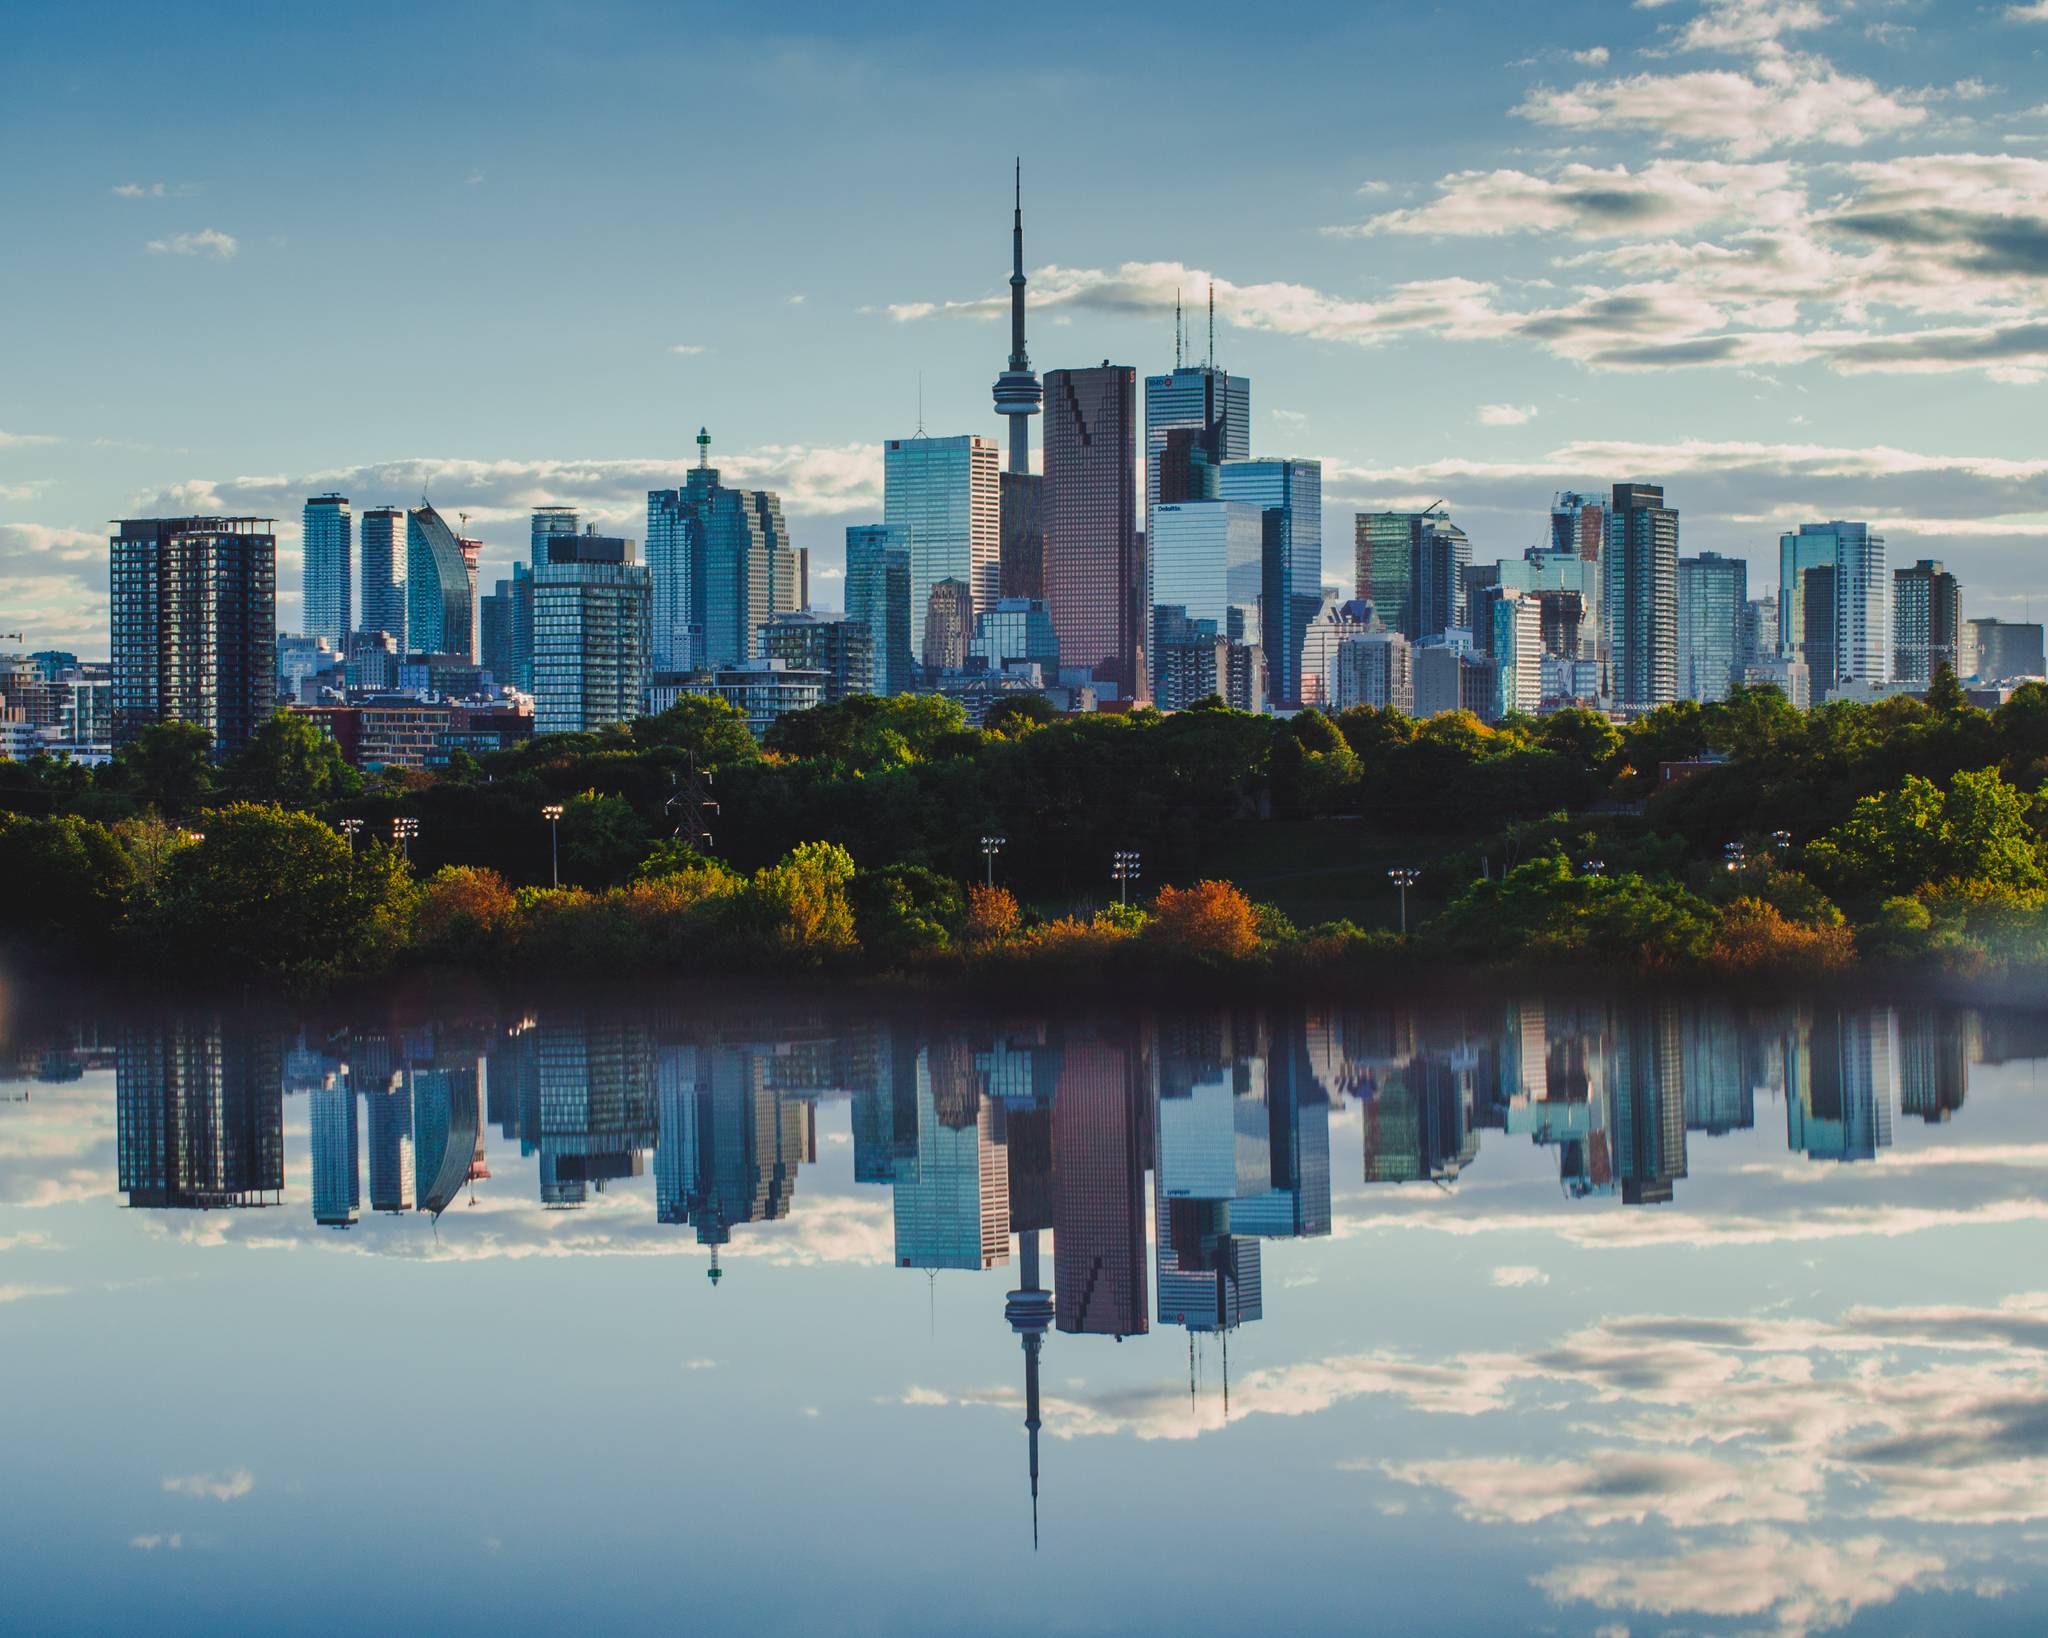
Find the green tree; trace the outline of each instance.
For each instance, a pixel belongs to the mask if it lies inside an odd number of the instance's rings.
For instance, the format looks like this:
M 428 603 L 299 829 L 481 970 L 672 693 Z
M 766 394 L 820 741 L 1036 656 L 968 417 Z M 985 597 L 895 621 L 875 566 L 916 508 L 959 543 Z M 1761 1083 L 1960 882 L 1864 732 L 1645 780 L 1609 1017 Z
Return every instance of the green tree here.
M 203 839 L 166 857 L 158 899 L 136 929 L 152 962 L 168 971 L 238 978 L 262 977 L 304 987 L 380 969 L 402 945 L 413 889 L 403 860 L 379 842 L 352 851 L 336 831 L 312 817 L 270 805 L 234 804 L 209 814 Z
M 759 761 L 760 749 L 746 725 L 743 715 L 722 697 L 685 695 L 667 710 L 655 716 L 639 718 L 630 725 L 632 743 L 643 749 L 667 749 L 693 755 L 699 767 L 712 768 Z
M 628 879 L 648 852 L 648 828 L 630 804 L 618 796 L 602 795 L 592 789 L 565 802 L 559 826 L 563 881 L 593 888 L 611 887 Z
M 1014 738 L 1056 720 L 1059 713 L 1050 700 L 1040 693 L 1033 692 L 1003 696 L 990 706 L 984 720 L 984 728 L 989 733 Z
M 2040 801 L 2006 783 L 1994 768 L 1956 774 L 1946 792 L 1926 778 L 1911 774 L 1895 788 L 1858 799 L 1846 820 L 1806 849 L 1808 864 L 1822 880 L 1843 893 L 1862 898 L 1910 893 L 1933 884 L 1946 883 L 2026 891 L 2048 884 L 2043 868 L 2041 839 L 2033 823 Z
M 1569 758 L 1589 770 L 1605 769 L 1621 745 L 1621 735 L 1605 714 L 1584 707 L 1574 706 L 1556 711 L 1541 719 L 1536 730 L 1535 744 Z
M 116 755 L 117 767 L 142 804 L 155 807 L 168 817 L 184 817 L 204 807 L 215 789 L 211 732 L 195 724 L 173 721 L 148 725 Z
M 1702 714 L 1702 729 L 1707 745 L 1741 762 L 1756 762 L 1787 745 L 1797 744 L 1805 725 L 1801 714 L 1776 687 L 1768 685 L 1741 685 L 1732 689 L 1725 700 L 1707 706 Z
M 849 890 L 856 873 L 852 855 L 835 843 L 813 842 L 797 846 L 779 863 L 759 870 L 740 902 L 740 914 L 756 950 L 781 964 L 815 965 L 847 956 L 858 950 L 856 921 Z
M 930 870 L 912 865 L 892 865 L 877 871 L 857 873 L 849 890 L 860 946 L 868 955 L 885 962 L 894 962 L 923 951 L 948 948 L 959 935 L 966 920 L 966 903 L 959 883 Z
M 362 786 L 358 773 L 345 762 L 337 743 L 307 717 L 280 710 L 260 726 L 227 766 L 227 783 L 233 794 L 242 800 L 308 810 L 330 800 L 357 794 Z
M 1926 704 L 1931 711 L 1942 716 L 1957 716 L 1971 708 L 1968 698 L 1961 686 L 1951 665 L 1945 661 L 1936 668 L 1927 693 Z
M 95 950 L 105 949 L 125 915 L 137 880 L 136 867 L 113 833 L 104 826 L 71 816 L 21 820 L 0 814 L 0 897 L 0 927 L 38 939 Z

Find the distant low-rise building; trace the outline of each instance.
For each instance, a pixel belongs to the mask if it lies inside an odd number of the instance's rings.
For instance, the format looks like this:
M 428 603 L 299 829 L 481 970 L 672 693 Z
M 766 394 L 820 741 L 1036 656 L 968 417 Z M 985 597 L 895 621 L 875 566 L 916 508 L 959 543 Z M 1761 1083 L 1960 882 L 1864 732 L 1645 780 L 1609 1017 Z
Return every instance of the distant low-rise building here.
M 835 703 L 850 696 L 875 693 L 875 656 L 869 623 L 843 615 L 829 615 L 806 611 L 777 614 L 760 629 L 760 648 L 765 658 L 782 660 L 798 671 L 822 671 L 827 679 L 825 703 Z

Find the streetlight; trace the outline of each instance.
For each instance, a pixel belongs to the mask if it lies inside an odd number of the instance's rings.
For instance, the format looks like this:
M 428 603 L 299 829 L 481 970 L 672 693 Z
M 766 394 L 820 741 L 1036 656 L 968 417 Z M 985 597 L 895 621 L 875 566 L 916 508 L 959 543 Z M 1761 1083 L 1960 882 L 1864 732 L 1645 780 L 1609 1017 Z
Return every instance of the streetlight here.
M 1582 873 L 1588 877 L 1598 878 L 1604 875 L 1605 866 L 1604 859 L 1596 858 L 1588 858 L 1582 866 Z
M 363 827 L 363 821 L 359 818 L 351 817 L 342 819 L 339 823 L 339 827 L 346 839 L 352 855 L 355 847 L 355 840 Z
M 409 843 L 419 832 L 419 819 L 409 817 L 395 817 L 392 821 L 392 837 L 401 847 L 403 856 L 409 864 Z
M 980 849 L 985 859 L 985 885 L 992 889 L 993 883 L 993 863 L 995 856 L 1007 845 L 1007 837 L 999 834 L 984 834 L 980 839 Z
M 1113 853 L 1112 875 L 1119 885 L 1120 904 L 1128 904 L 1128 885 L 1141 876 L 1141 858 L 1137 851 L 1121 850 Z
M 1403 939 L 1407 937 L 1406 890 L 1419 882 L 1422 873 L 1419 869 L 1410 867 L 1395 867 L 1387 871 L 1387 876 L 1398 887 L 1400 899 L 1400 929 Z
M 1724 845 L 1725 868 L 1731 873 L 1740 871 L 1747 865 L 1745 845 L 1739 841 L 1732 841 Z
M 1780 829 L 1773 832 L 1771 838 L 1774 849 L 1781 857 L 1788 851 L 1792 841 L 1792 836 L 1789 830 Z
M 551 848 L 553 887 L 559 889 L 559 855 L 558 832 L 559 822 L 564 810 L 562 804 L 552 803 L 543 806 L 541 810 L 542 817 L 550 823 L 551 831 Z

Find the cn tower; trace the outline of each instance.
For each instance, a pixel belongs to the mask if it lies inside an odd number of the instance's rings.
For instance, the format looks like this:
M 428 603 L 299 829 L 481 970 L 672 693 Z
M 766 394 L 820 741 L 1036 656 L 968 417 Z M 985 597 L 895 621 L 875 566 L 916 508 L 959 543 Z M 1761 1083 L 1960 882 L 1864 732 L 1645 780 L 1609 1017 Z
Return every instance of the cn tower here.
M 1025 338 L 1025 298 L 1026 282 L 1023 263 L 1023 234 L 1021 208 L 1021 158 L 1017 159 L 1013 213 L 1013 271 L 1010 279 L 1011 297 L 1011 349 L 1006 368 L 993 385 L 995 411 L 1009 419 L 1008 473 L 1030 473 L 1030 418 L 1039 413 L 1043 392 L 1029 360 Z

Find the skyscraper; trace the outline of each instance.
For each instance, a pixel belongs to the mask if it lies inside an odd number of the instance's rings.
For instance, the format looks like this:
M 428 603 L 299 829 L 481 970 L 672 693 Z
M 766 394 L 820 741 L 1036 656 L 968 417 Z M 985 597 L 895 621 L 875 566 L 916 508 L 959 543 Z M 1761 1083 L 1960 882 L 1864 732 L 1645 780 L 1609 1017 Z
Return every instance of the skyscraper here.
M 1354 514 L 1355 586 L 1357 599 L 1372 605 L 1382 625 L 1407 634 L 1412 590 L 1411 584 L 1413 521 L 1415 514 L 1389 512 Z
M 1678 698 L 1678 568 L 1679 512 L 1665 505 L 1662 486 L 1621 482 L 1614 486 L 1603 556 L 1601 611 L 1611 668 L 1612 693 L 1616 704 L 1625 711 L 1646 711 Z
M 311 1164 L 311 1202 L 314 1221 L 321 1226 L 345 1228 L 356 1222 L 361 1204 L 361 1172 L 356 1098 L 352 1087 L 330 1073 L 325 1083 L 308 1090 L 308 1127 Z
M 929 590 L 925 612 L 921 664 L 930 671 L 959 670 L 964 667 L 973 618 L 971 593 L 965 582 L 950 577 L 935 582 Z
M 1944 665 L 1960 676 L 1961 623 L 1959 582 L 1939 561 L 1921 560 L 1911 567 L 1898 569 L 1894 575 L 1894 625 L 1895 675 L 1899 681 L 1929 682 Z
M 132 1207 L 197 1209 L 276 1205 L 284 1184 L 282 1097 L 283 1057 L 279 1041 L 264 1032 L 182 1022 L 124 1026 L 116 1043 L 117 1185 Z
M 1015 168 L 1013 214 L 1013 267 L 1010 279 L 1011 301 L 1011 348 L 1006 367 L 993 386 L 996 412 L 1006 418 L 1010 427 L 1006 473 L 1028 476 L 1030 469 L 1030 419 L 1040 411 L 1041 390 L 1027 354 L 1025 330 L 1025 303 L 1026 281 L 1023 265 L 1023 234 L 1021 210 L 1021 159 Z
M 548 545 L 551 538 L 558 535 L 576 535 L 579 529 L 579 515 L 575 508 L 564 506 L 548 505 L 533 507 L 530 519 L 530 567 L 536 571 L 548 561 Z
M 1472 559 L 1469 538 L 1444 515 L 1433 511 L 1408 515 L 1410 537 L 1409 601 L 1399 629 L 1411 639 L 1437 636 L 1448 631 L 1468 628 L 1470 617 L 1465 595 L 1465 572 Z
M 1166 455 L 1169 434 L 1176 429 L 1189 429 L 1196 434 L 1190 447 L 1199 447 L 1201 460 L 1211 467 L 1250 457 L 1250 385 L 1247 377 L 1234 376 L 1208 362 L 1198 366 L 1184 365 L 1178 359 L 1172 373 L 1145 378 L 1146 532 L 1150 536 L 1152 509 L 1162 500 L 1204 498 L 1196 491 L 1162 494 L 1162 462 Z
M 1725 700 L 1731 687 L 1741 680 L 1741 625 L 1747 605 L 1747 562 L 1710 553 L 1678 560 L 1678 613 L 1679 697 L 1706 703 Z
M 369 1155 L 368 1167 L 370 1207 L 375 1212 L 408 1212 L 415 1206 L 414 1138 L 411 1085 L 403 1073 L 394 1068 L 373 1076 L 360 1072 L 352 1059 L 351 1076 L 360 1075 L 367 1119 Z
M 1059 639 L 1062 666 L 1083 668 L 1122 698 L 1138 700 L 1150 694 L 1144 662 L 1147 582 L 1138 539 L 1134 471 L 1137 404 L 1135 369 L 1103 363 L 1100 367 L 1049 371 L 1046 378 L 1044 599 Z
M 172 720 L 192 723 L 210 731 L 217 754 L 237 750 L 272 713 L 276 703 L 275 537 L 266 518 L 189 517 L 121 520 L 110 542 L 113 737 L 116 746 L 130 742 L 148 725 Z
M 351 630 L 353 533 L 349 499 L 334 492 L 309 499 L 304 504 L 302 542 L 303 632 L 310 637 L 325 637 L 337 652 L 344 650 Z
M 1555 495 L 1551 514 L 1553 550 L 1575 556 L 1585 561 L 1597 562 L 1603 553 L 1606 533 L 1607 504 L 1599 498 L 1565 490 Z
M 1989 680 L 2044 677 L 2044 629 L 2042 623 L 2002 621 L 1991 617 L 1966 620 L 1963 631 L 1964 674 Z
M 790 668 L 823 672 L 826 678 L 825 703 L 835 703 L 850 696 L 874 694 L 875 659 L 870 629 L 865 621 L 849 616 L 822 615 L 808 610 L 776 614 L 760 631 L 764 658 L 785 661 Z
M 407 616 L 406 561 L 402 510 L 386 506 L 368 509 L 361 517 L 361 632 L 385 632 L 394 639 L 400 652 L 406 652 Z
M 870 632 L 875 694 L 889 696 L 907 691 L 912 686 L 915 655 L 911 645 L 911 578 L 907 531 L 885 525 L 859 525 L 846 528 L 846 608 L 849 617 L 864 623 Z
M 714 669 L 759 656 L 758 629 L 775 614 L 799 607 L 797 556 L 789 540 L 777 493 L 726 487 L 709 463 L 710 435 L 700 427 L 697 462 L 682 488 L 649 491 L 646 561 L 654 581 L 653 665 L 656 670 Z
M 913 1156 L 898 1161 L 892 1198 L 897 1266 L 924 1269 L 986 1269 L 1008 1262 L 1010 1232 L 1006 1153 L 997 1138 L 995 1105 L 976 1086 L 972 1056 L 963 1042 L 936 1038 L 918 1054 L 916 1148 Z
M 922 434 L 888 441 L 884 447 L 885 524 L 903 531 L 910 556 L 911 651 L 921 655 L 925 648 L 925 620 L 933 585 L 946 578 L 961 581 L 969 590 L 968 624 L 977 609 L 991 605 L 1000 594 L 1001 570 L 1000 494 L 997 445 L 991 440 L 973 435 L 934 438 Z
M 475 659 L 471 565 L 459 541 L 436 510 L 423 500 L 422 505 L 407 512 L 406 601 L 408 653 L 451 656 L 467 661 Z
M 548 542 L 549 561 L 535 572 L 533 678 L 535 733 L 581 733 L 635 718 L 645 710 L 650 668 L 652 577 L 647 567 L 636 562 L 633 541 L 587 533 L 553 535 Z
M 1815 700 L 1840 682 L 1881 683 L 1891 679 L 1891 578 L 1885 566 L 1885 542 L 1864 523 L 1839 521 L 1801 525 L 1797 532 L 1780 535 L 1781 640 L 1789 653 L 1808 661 Z M 1807 570 L 1831 569 L 1832 606 L 1815 612 L 1806 606 Z M 1806 651 L 1807 633 L 1825 631 L 1828 669 L 1815 665 L 1816 654 Z
M 1222 462 L 1217 484 L 1223 500 L 1252 503 L 1264 512 L 1261 641 L 1266 653 L 1269 679 L 1275 703 L 1288 709 L 1300 706 L 1303 632 L 1321 602 L 1321 462 L 1297 458 L 1255 458 Z
M 1122 1336 L 1145 1333 L 1148 1326 L 1144 1173 L 1146 1169 L 1144 1099 L 1126 1049 L 1106 1040 L 1069 1041 L 1063 1053 L 1051 1128 L 1058 1189 L 1054 1203 L 1057 1325 L 1062 1333 Z

